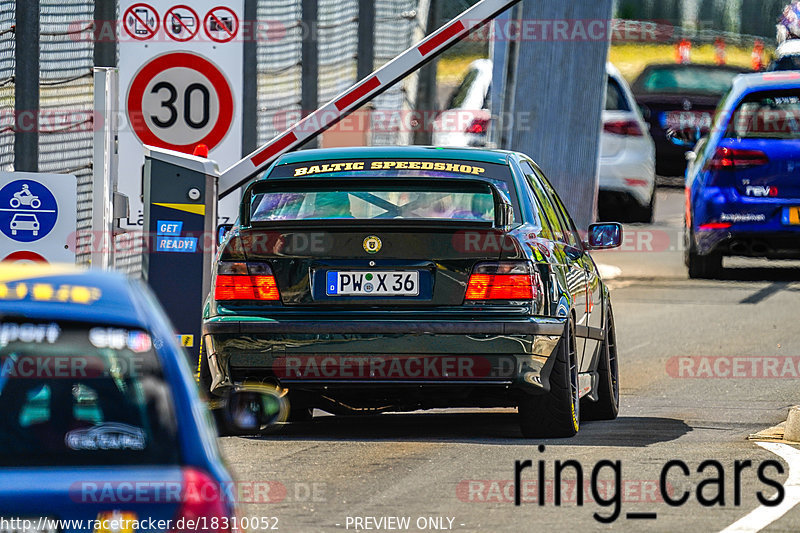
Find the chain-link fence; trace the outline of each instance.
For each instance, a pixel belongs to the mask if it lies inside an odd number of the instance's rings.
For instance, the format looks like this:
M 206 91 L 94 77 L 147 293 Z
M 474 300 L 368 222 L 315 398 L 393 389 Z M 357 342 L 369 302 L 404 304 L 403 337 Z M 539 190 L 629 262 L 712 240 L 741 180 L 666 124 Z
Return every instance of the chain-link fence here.
M 261 28 L 257 49 L 258 101 L 258 114 L 257 139 L 260 144 L 266 142 L 311 110 L 301 110 L 302 69 L 301 65 L 302 39 L 305 33 L 317 40 L 319 59 L 318 96 L 320 104 L 326 102 L 355 82 L 358 47 L 358 0 L 320 0 L 318 6 L 318 24 L 311 28 L 303 26 L 300 0 L 260 0 L 258 6 L 258 17 Z M 375 51 L 375 67 L 383 64 L 410 46 L 416 17 L 417 0 L 376 0 Z M 376 99 L 373 106 L 381 110 L 401 110 L 406 99 L 401 82 Z M 373 131 L 372 144 L 383 145 L 398 142 L 398 131 Z
M 92 206 L 93 115 L 93 43 L 92 39 L 94 2 L 85 0 L 40 0 L 40 108 L 39 131 L 39 172 L 75 174 L 78 182 L 77 210 L 78 250 L 86 250 L 84 239 L 91 238 Z M 89 254 L 79 252 L 76 259 L 79 264 L 89 264 Z
M 413 0 L 376 0 L 375 56 L 376 67 L 389 61 L 402 51 L 410 47 L 417 22 L 417 2 Z M 390 145 L 402 140 L 407 140 L 408 136 L 401 136 L 400 125 L 405 121 L 399 120 L 386 120 L 386 117 L 374 116 L 373 121 L 372 145 Z M 400 82 L 375 99 L 374 108 L 385 113 L 405 109 L 409 96 L 406 91 L 404 82 Z
M 3 119 L 0 123 L 0 171 L 13 171 L 14 164 L 14 120 L 13 116 L 14 102 L 15 41 L 13 28 L 15 16 L 15 7 L 13 2 L 1 2 L 0 7 L 0 108 L 3 114 Z

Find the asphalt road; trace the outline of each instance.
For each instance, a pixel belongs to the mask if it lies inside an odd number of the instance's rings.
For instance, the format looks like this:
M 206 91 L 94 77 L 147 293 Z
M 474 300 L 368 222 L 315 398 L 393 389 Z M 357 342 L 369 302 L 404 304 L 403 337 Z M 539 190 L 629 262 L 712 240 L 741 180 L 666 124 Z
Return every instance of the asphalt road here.
M 756 493 L 772 496 L 776 489 L 759 480 L 757 472 L 763 462 L 779 459 L 783 474 L 765 462 L 763 476 L 783 484 L 789 469 L 784 462 L 746 436 L 784 420 L 788 406 L 800 403 L 796 358 L 791 369 L 782 357 L 800 358 L 800 333 L 797 325 L 800 306 L 800 268 L 797 263 L 771 263 L 749 260 L 726 261 L 726 280 L 714 281 L 688 280 L 682 261 L 682 191 L 660 190 L 654 225 L 626 225 L 627 240 L 621 250 L 593 254 L 609 279 L 616 318 L 621 370 L 621 414 L 614 422 L 584 422 L 577 438 L 531 442 L 520 437 L 514 410 L 438 411 L 351 418 L 327 416 L 318 411 L 313 422 L 288 425 L 275 434 L 257 438 L 222 438 L 221 448 L 238 481 L 271 488 L 257 496 L 241 491 L 242 507 L 244 516 L 277 518 L 279 531 L 433 531 L 437 528 L 466 532 L 583 530 L 658 531 L 721 531 L 760 506 Z M 585 502 L 577 506 L 575 484 L 564 484 L 561 505 L 555 505 L 552 482 L 555 461 L 578 460 L 584 472 Z M 670 469 L 667 488 L 675 499 L 688 490 L 689 498 L 681 507 L 665 504 L 658 487 L 661 470 L 671 459 L 685 462 L 690 475 Z M 767 526 L 765 531 L 800 531 L 800 505 Z M 523 471 L 522 505 L 514 506 L 513 482 L 516 461 L 531 459 L 534 467 Z M 546 494 L 541 506 L 536 501 L 539 461 L 545 466 Z M 749 531 L 756 531 L 771 519 L 759 510 Z M 593 515 L 610 516 L 618 507 L 620 516 L 610 524 L 599 523 Z M 390 522 L 366 522 L 408 516 L 408 527 Z M 736 460 L 752 462 L 735 476 Z M 709 459 L 720 463 L 697 472 L 699 465 Z M 655 513 L 655 518 L 635 518 L 628 513 Z M 564 478 L 575 480 L 575 470 L 567 467 Z M 612 484 L 615 469 L 620 472 L 621 485 Z M 602 460 L 619 461 L 618 467 L 603 466 Z M 749 377 L 754 368 L 768 377 Z M 709 483 L 701 481 L 724 477 L 720 484 Z M 765 357 L 778 367 L 763 365 Z

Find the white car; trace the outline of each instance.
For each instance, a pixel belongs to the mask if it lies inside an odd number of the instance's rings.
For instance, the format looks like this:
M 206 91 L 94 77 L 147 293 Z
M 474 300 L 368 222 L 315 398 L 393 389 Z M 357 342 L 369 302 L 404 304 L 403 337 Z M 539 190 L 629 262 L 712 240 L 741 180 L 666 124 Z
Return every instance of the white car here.
M 655 197 L 655 145 L 649 133 L 649 127 L 643 118 L 627 83 L 619 72 L 611 63 L 607 63 L 608 77 L 605 104 L 602 114 L 603 126 L 600 143 L 599 192 L 598 205 L 601 219 L 623 219 L 633 222 L 652 222 Z
M 600 146 L 599 185 L 600 192 L 599 203 L 601 218 L 618 219 L 640 222 L 651 222 L 655 196 L 655 149 L 647 124 L 644 120 L 627 83 L 611 62 L 606 64 L 608 79 Z M 488 102 L 492 75 L 492 60 L 482 59 L 471 63 L 463 80 L 452 94 L 446 109 L 439 116 L 434 124 L 433 144 L 437 146 L 485 146 L 488 139 L 487 131 L 491 118 Z
M 491 116 L 489 109 L 489 98 L 492 75 L 492 61 L 488 59 L 481 59 L 472 62 L 469 66 L 466 74 L 459 86 L 452 93 L 445 109 L 436 119 L 433 126 L 433 145 L 438 146 L 470 146 L 481 147 L 486 146 L 488 140 L 487 132 Z

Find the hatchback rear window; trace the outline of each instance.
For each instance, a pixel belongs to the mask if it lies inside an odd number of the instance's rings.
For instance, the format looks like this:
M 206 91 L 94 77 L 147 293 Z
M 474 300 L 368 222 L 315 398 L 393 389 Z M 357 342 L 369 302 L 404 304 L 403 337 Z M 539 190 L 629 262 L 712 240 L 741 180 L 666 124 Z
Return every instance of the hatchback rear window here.
M 630 111 L 630 107 L 626 98 L 625 99 L 625 94 L 617 80 L 610 76 L 608 78 L 605 103 L 605 110 Z
M 0 324 L 0 404 L 4 413 L 0 420 L 0 465 L 13 466 L 147 464 L 175 464 L 179 462 L 176 425 L 170 392 L 148 333 L 141 330 L 99 326 L 87 326 L 74 323 L 13 321 L 7 319 Z
M 641 78 L 637 80 L 636 85 L 637 89 L 643 92 L 650 92 L 681 93 L 688 92 L 715 95 L 722 95 L 730 88 L 733 80 L 739 73 L 735 70 L 694 67 L 689 65 L 654 68 L 642 74 Z
M 800 89 L 790 89 L 788 90 L 760 91 L 751 93 L 745 96 L 734 111 L 729 122 L 725 137 L 743 138 L 800 139 Z

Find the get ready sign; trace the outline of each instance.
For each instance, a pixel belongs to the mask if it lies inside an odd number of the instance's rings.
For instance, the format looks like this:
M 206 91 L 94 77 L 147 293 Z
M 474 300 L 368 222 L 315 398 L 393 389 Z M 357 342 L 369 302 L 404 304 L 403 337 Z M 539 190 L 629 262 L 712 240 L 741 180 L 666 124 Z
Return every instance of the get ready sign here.
M 28 173 L 0 173 L 0 261 L 9 262 L 75 263 L 75 250 L 77 190 L 76 176 L 67 175 Z
M 200 143 L 209 147 L 209 157 L 217 162 L 221 168 L 227 168 L 242 158 L 241 103 L 243 79 L 243 41 L 240 33 L 245 0 L 228 1 L 221 5 L 218 1 L 198 0 L 188 3 L 121 1 L 119 10 L 122 15 L 119 50 L 120 62 L 120 108 L 123 112 L 119 136 L 119 190 L 131 200 L 131 216 L 122 223 L 129 230 L 143 226 L 141 195 L 141 168 L 144 161 L 143 144 L 191 154 Z M 236 216 L 240 196 L 235 194 L 219 203 L 220 218 Z

